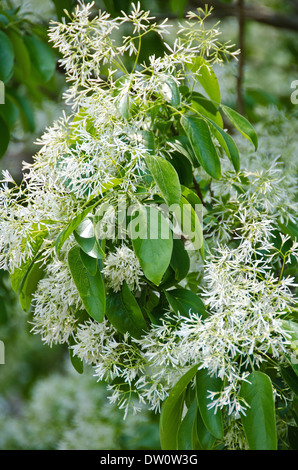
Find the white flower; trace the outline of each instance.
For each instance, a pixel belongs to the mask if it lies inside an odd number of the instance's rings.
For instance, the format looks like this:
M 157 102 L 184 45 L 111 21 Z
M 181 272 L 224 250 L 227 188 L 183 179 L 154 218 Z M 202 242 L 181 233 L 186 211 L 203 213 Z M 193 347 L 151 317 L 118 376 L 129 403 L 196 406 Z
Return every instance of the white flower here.
M 123 244 L 122 246 L 116 248 L 116 252 L 110 252 L 104 261 L 104 267 L 102 271 L 109 287 L 115 292 L 119 291 L 124 282 L 126 282 L 132 291 L 139 290 L 141 285 L 141 278 L 143 274 L 140 264 L 133 250 Z

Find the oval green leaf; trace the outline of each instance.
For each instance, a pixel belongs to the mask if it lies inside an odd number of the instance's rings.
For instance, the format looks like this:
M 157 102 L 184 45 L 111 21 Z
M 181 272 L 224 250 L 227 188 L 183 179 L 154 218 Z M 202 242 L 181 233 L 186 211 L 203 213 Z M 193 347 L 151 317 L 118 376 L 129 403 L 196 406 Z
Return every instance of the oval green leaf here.
M 213 131 L 214 135 L 224 150 L 228 157 L 231 161 L 233 165 L 236 172 L 238 173 L 240 169 L 240 158 L 238 149 L 232 137 L 215 123 L 210 121 L 211 130 Z
M 198 161 L 204 169 L 213 179 L 221 179 L 221 167 L 220 160 L 212 139 L 209 127 L 205 120 L 194 116 L 182 116 L 181 120 L 181 124 L 189 140 Z
M 179 311 L 179 313 L 184 316 L 188 317 L 190 313 L 194 313 L 199 315 L 203 318 L 207 317 L 205 306 L 201 299 L 193 292 L 185 288 L 179 287 L 179 288 L 168 290 L 165 294 L 167 298 L 169 303 L 177 315 Z
M 218 439 L 222 439 L 224 435 L 223 426 L 223 420 L 221 411 L 219 409 L 215 414 L 213 409 L 208 407 L 212 402 L 208 396 L 209 392 L 219 392 L 222 388 L 223 384 L 222 380 L 216 377 L 211 377 L 207 369 L 202 369 L 197 372 L 196 379 L 196 393 L 198 405 L 202 419 L 206 428 L 214 437 Z
M 178 435 L 177 437 L 178 441 L 177 450 L 193 450 L 193 430 L 196 419 L 197 411 L 197 404 L 194 399 L 183 419 L 178 429 Z
M 170 392 L 169 395 L 163 403 L 161 408 L 160 421 L 160 441 L 162 450 L 177 450 L 178 446 L 178 433 L 181 422 L 181 419 L 186 388 L 197 372 L 197 366 L 194 366 L 183 375 L 178 381 Z
M 225 105 L 221 105 L 222 110 L 230 121 L 242 135 L 250 141 L 254 146 L 256 151 L 258 146 L 258 138 L 255 130 L 248 120 L 243 116 L 233 109 Z
M 133 219 L 129 225 L 129 232 L 131 237 L 134 250 L 136 255 L 139 260 L 141 267 L 147 279 L 157 285 L 159 285 L 170 263 L 173 249 L 173 241 L 172 234 L 170 230 L 168 222 L 157 208 L 146 206 L 142 206 L 138 211 L 138 216 Z
M 107 297 L 107 302 L 106 315 L 111 324 L 122 334 L 129 333 L 133 338 L 139 339 L 147 328 L 147 325 L 145 321 L 141 310 L 135 298 L 126 283 L 124 283 L 120 292 L 110 292 Z
M 256 371 L 251 373 L 241 387 L 240 396 L 244 399 L 248 406 L 246 412 L 246 416 L 242 415 L 241 419 L 250 450 L 277 450 L 277 438 L 275 416 L 275 409 L 272 384 L 270 378 L 266 374 Z
M 11 29 L 8 31 L 8 35 L 13 45 L 15 58 L 15 64 L 19 71 L 20 77 L 21 80 L 29 78 L 31 69 L 31 63 L 30 56 L 23 39 L 21 35 L 17 32 Z
M 179 178 L 177 173 L 174 167 L 167 160 L 163 158 L 158 156 L 148 155 L 146 159 L 146 163 L 158 187 L 161 194 L 165 200 L 168 206 L 170 206 L 173 204 L 179 204 L 181 196 L 181 191 Z
M 4 83 L 8 81 L 11 77 L 13 71 L 14 63 L 14 50 L 13 45 L 10 39 L 4 32 L 0 30 L 0 80 L 4 82 Z
M 210 98 L 217 103 L 220 103 L 221 99 L 221 95 L 218 80 L 214 71 L 208 62 L 202 57 L 197 56 L 194 60 L 190 68 L 191 71 L 195 74 L 196 78 L 204 89 Z
M 180 95 L 178 86 L 174 80 L 170 77 L 169 77 L 165 80 L 164 80 L 161 86 L 161 94 L 164 99 L 175 107 L 179 106 L 180 104 Z
M 56 67 L 56 58 L 54 53 L 50 46 L 41 40 L 38 36 L 34 35 L 24 36 L 24 41 L 29 53 L 30 59 L 39 79 L 43 82 L 48 82 L 52 77 L 55 71 Z
M 76 245 L 68 251 L 68 263 L 72 277 L 77 288 L 81 299 L 88 314 L 95 320 L 99 322 L 103 320 L 105 314 L 106 304 L 105 286 L 101 272 L 98 270 L 94 276 L 88 271 L 82 259 L 80 246 Z
M 85 253 L 92 258 L 98 259 L 102 259 L 105 255 L 100 245 L 95 236 L 94 229 L 93 221 L 89 217 L 85 218 L 73 232 L 75 238 L 78 244 Z
M 179 229 L 182 235 L 192 243 L 192 248 L 196 250 L 201 249 L 203 246 L 204 239 L 203 238 L 203 233 L 199 215 L 192 205 L 182 196 L 180 200 L 179 206 L 175 207 L 173 214 L 173 222 Z M 201 210 L 201 203 L 197 209 Z

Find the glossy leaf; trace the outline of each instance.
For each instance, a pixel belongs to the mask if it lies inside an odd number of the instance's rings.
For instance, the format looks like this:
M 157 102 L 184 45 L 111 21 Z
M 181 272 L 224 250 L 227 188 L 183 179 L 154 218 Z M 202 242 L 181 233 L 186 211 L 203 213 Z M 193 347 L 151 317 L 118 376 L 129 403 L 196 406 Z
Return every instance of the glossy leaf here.
M 0 80 L 5 83 L 11 78 L 13 70 L 14 64 L 14 50 L 13 45 L 9 37 L 4 32 L 0 30 Z
M 69 341 L 69 354 L 71 363 L 76 371 L 80 374 L 82 374 L 84 370 L 84 366 L 83 362 L 78 356 L 74 354 L 72 347 L 75 343 L 75 341 L 72 336 L 70 336 Z
M 195 399 L 192 403 L 180 424 L 177 437 L 178 442 L 177 449 L 180 450 L 193 450 L 193 429 L 195 424 L 197 413 L 197 404 Z
M 161 90 L 161 94 L 165 100 L 171 104 L 176 107 L 180 105 L 180 95 L 178 86 L 174 80 L 170 77 L 169 77 L 162 83 Z
M 294 321 L 290 320 L 281 320 L 283 329 L 290 335 L 291 341 L 291 345 L 290 345 L 293 352 L 292 356 L 293 356 L 291 359 L 298 363 L 298 323 Z
M 11 29 L 8 32 L 9 37 L 13 45 L 15 58 L 15 64 L 18 69 L 20 76 L 21 80 L 29 78 L 31 69 L 31 62 L 29 53 L 23 39 L 22 35 Z
M 87 216 L 98 204 L 99 203 L 94 203 L 96 204 L 91 205 L 85 209 L 71 220 L 57 238 L 55 245 L 56 251 L 59 256 L 62 247 L 67 239 L 82 222 Z
M 156 285 L 159 285 L 170 263 L 172 254 L 173 244 L 173 239 L 170 231 L 168 222 L 158 209 L 144 205 L 139 211 L 137 216 L 130 225 L 130 233 L 132 240 L 134 250 L 144 273 L 148 280 L 152 282 Z
M 181 421 L 182 412 L 183 408 L 183 404 L 186 388 L 196 374 L 197 366 L 194 366 L 182 376 L 174 386 L 170 392 L 169 395 L 163 403 L 161 408 L 160 421 L 160 441 L 162 450 L 177 450 L 178 446 L 178 433 Z
M 215 414 L 213 408 L 209 408 L 208 405 L 212 404 L 211 400 L 208 396 L 210 391 L 215 392 L 219 392 L 222 388 L 223 384 L 220 378 L 215 377 L 211 377 L 206 369 L 202 369 L 197 372 L 196 379 L 196 389 L 197 399 L 198 405 L 202 419 L 206 428 L 214 437 L 218 439 L 222 439 L 224 434 L 223 429 L 223 419 L 222 414 L 220 409 Z
M 133 338 L 139 339 L 147 328 L 147 325 L 145 321 L 141 310 L 135 298 L 126 283 L 124 283 L 120 292 L 110 292 L 107 297 L 107 303 L 106 316 L 111 323 L 121 334 L 125 334 L 127 331 Z
M 146 163 L 159 189 L 161 194 L 169 207 L 173 204 L 179 204 L 181 196 L 180 181 L 177 173 L 174 167 L 165 159 L 161 157 L 157 156 L 150 156 L 148 155 L 146 159 Z
M 154 155 L 155 149 L 155 141 L 153 132 L 146 130 L 141 130 L 143 131 L 139 131 L 138 135 L 140 138 L 144 147 L 146 148 L 149 154 Z
M 298 376 L 293 368 L 289 365 L 290 366 L 280 366 L 280 369 L 281 375 L 284 380 L 295 394 L 298 396 Z
M 13 98 L 9 95 L 8 89 L 6 89 L 5 96 L 5 103 L 1 104 L 0 107 L 0 115 L 7 125 L 10 131 L 14 126 L 20 114 L 19 109 Z
M 194 249 L 201 249 L 203 245 L 203 233 L 199 215 L 190 203 L 182 196 L 178 207 L 174 210 L 173 215 L 174 220 L 173 223 L 175 227 L 175 231 L 179 230 L 179 233 L 187 239 L 191 241 Z M 202 208 L 200 204 L 199 209 Z
M 27 272 L 26 273 L 25 277 L 22 281 L 21 290 L 20 288 L 19 298 L 22 309 L 26 312 L 28 311 L 30 307 L 32 302 L 33 296 L 37 288 L 39 281 L 44 277 L 45 273 L 45 266 L 42 260 L 38 258 L 32 262 Z
M 178 283 L 187 276 L 190 266 L 190 259 L 188 254 L 184 247 L 183 242 L 179 239 L 173 238 L 173 249 L 170 264 L 175 273 L 175 278 Z
M 201 300 L 198 295 L 187 289 L 182 287 L 177 288 L 169 290 L 165 293 L 169 302 L 169 303 L 175 312 L 187 317 L 189 316 L 190 312 L 202 316 L 202 318 L 206 318 L 207 315 L 204 303 Z
M 105 255 L 100 245 L 95 236 L 93 222 L 90 218 L 86 217 L 73 232 L 75 238 L 78 244 L 85 253 L 92 258 L 98 259 L 102 259 Z
M 205 120 L 194 116 L 182 116 L 181 121 L 182 126 L 190 142 L 195 155 L 201 165 L 208 174 L 215 179 L 221 179 L 221 167 L 219 157 L 215 148 L 208 125 Z
M 168 145 L 172 148 L 186 157 L 189 161 L 195 168 L 199 166 L 199 163 L 194 152 L 190 142 L 187 136 L 183 135 L 181 136 L 177 136 L 172 138 L 168 140 Z
M 56 67 L 56 58 L 52 50 L 49 45 L 42 41 L 38 36 L 34 35 L 24 36 L 24 40 L 29 53 L 30 59 L 35 71 L 36 71 L 39 79 L 43 82 L 48 82 L 52 77 L 55 71 Z
M 213 122 L 210 122 L 210 126 L 213 133 L 231 161 L 233 165 L 236 172 L 239 172 L 240 168 L 240 158 L 238 149 L 232 137 L 226 132 Z
M 247 381 L 242 384 L 240 392 L 240 396 L 244 399 L 248 406 L 246 412 L 246 416 L 240 415 L 250 450 L 277 450 L 277 439 L 275 417 L 275 409 L 272 384 L 270 378 L 265 374 L 258 371 L 254 371 L 247 377 Z
M 182 154 L 177 152 L 171 152 L 171 153 L 168 157 L 167 156 L 168 160 L 175 169 L 178 175 L 181 185 L 189 186 L 192 184 L 193 178 L 193 168 L 192 164 L 189 159 Z
M 221 105 L 222 110 L 230 121 L 242 135 L 250 141 L 254 146 L 256 151 L 258 146 L 258 138 L 255 130 L 249 121 L 243 116 L 233 109 L 225 105 Z
M 192 72 L 196 74 L 196 78 L 204 89 L 210 98 L 219 104 L 221 100 L 221 95 L 218 80 L 214 71 L 204 58 L 198 56 L 194 59 L 193 63 L 190 68 Z
M 93 277 L 88 271 L 82 260 L 80 247 L 77 245 L 70 249 L 68 256 L 68 263 L 71 273 L 73 279 L 85 308 L 89 315 L 95 320 L 99 322 L 103 320 L 105 314 L 106 304 L 105 286 L 101 272 L 99 270 Z
M 194 431 L 196 434 L 196 438 L 198 449 L 199 450 L 212 450 L 214 444 L 216 440 L 215 436 L 214 436 L 209 432 L 204 423 L 201 415 L 198 407 L 196 417 L 196 422 L 194 427 Z
M 44 238 L 48 232 L 46 229 L 42 230 L 43 229 L 38 228 L 38 223 L 33 226 L 33 232 L 29 234 L 30 238 L 30 242 L 31 248 L 33 254 L 33 258 L 25 260 L 20 266 L 20 267 L 15 269 L 13 273 L 10 276 L 11 285 L 14 292 L 19 293 L 27 273 L 30 268 L 38 256 L 38 253 L 42 245 Z M 24 240 L 24 244 L 27 242 Z
M 192 110 L 194 110 L 199 114 L 209 119 L 213 122 L 214 122 L 221 128 L 223 128 L 223 121 L 220 112 L 219 112 L 217 107 L 213 104 L 213 102 L 204 97 L 199 94 L 197 95 L 192 96 L 192 105 L 191 103 Z

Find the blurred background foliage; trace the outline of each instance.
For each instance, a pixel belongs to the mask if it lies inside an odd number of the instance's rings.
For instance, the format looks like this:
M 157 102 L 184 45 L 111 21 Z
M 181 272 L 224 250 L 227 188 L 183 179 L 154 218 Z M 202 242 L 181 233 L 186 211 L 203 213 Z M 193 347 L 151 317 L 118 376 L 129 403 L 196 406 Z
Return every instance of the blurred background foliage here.
M 0 339 L 5 345 L 5 365 L 0 364 L 0 449 L 159 449 L 158 417 L 147 411 L 136 417 L 129 417 L 125 422 L 120 411 L 108 403 L 106 388 L 92 378 L 92 371 L 87 368 L 82 376 L 72 369 L 67 352 L 63 347 L 56 346 L 51 349 L 30 333 L 30 319 L 22 312 L 17 299 L 11 289 L 6 273 L 0 271 Z M 219 20 L 223 40 L 230 40 L 243 50 L 242 60 L 215 68 L 221 87 L 223 103 L 241 110 L 256 126 L 260 139 L 260 150 L 276 159 L 282 154 L 283 161 L 291 167 L 295 178 L 297 169 L 298 127 L 298 105 L 291 102 L 292 82 L 298 79 L 298 0 L 235 0 L 230 1 L 170 0 L 142 0 L 140 5 L 162 21 L 166 16 L 174 26 L 187 12 L 207 4 L 214 7 L 211 21 L 215 24 Z M 34 142 L 54 119 L 60 116 L 63 107 L 62 96 L 66 85 L 63 71 L 59 66 L 57 54 L 47 42 L 47 30 L 50 20 L 62 19 L 65 7 L 70 12 L 78 2 L 72 0 L 0 0 L 0 79 L 5 85 L 5 104 L 0 104 L 0 169 L 8 169 L 17 181 L 22 178 L 22 160 L 30 161 L 37 149 Z M 94 10 L 105 9 L 114 17 L 122 10 L 129 10 L 130 0 L 95 0 Z M 148 41 L 144 49 L 147 57 L 151 54 L 161 54 L 163 50 L 158 35 Z

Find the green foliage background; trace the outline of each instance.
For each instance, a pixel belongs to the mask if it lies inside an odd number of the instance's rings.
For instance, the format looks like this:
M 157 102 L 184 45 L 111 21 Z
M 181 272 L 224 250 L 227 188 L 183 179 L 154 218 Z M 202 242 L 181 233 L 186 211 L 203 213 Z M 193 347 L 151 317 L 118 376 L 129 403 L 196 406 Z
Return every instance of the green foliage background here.
M 0 366 L 0 449 L 159 449 L 158 418 L 145 410 L 141 416 L 128 418 L 124 423 L 121 412 L 107 402 L 105 387 L 95 382 L 88 368 L 81 377 L 71 368 L 68 353 L 63 347 L 48 348 L 43 345 L 40 338 L 30 334 L 30 322 L 21 309 L 17 299 L 12 291 L 6 274 L 0 272 L 0 339 L 5 343 L 5 364 Z M 245 25 L 245 59 L 244 100 L 247 117 L 255 124 L 263 147 L 277 156 L 279 151 L 285 151 L 285 158 L 293 156 L 298 144 L 297 105 L 291 104 L 291 83 L 298 78 L 298 34 L 287 30 L 250 21 Z M 21 160 L 30 160 L 36 149 L 32 143 L 60 111 L 61 99 L 64 86 L 63 70 L 52 66 L 57 58 L 50 49 L 47 55 L 39 58 L 48 62 L 48 68 L 40 70 L 41 62 L 31 61 L 32 73 L 20 72 L 20 67 L 27 67 L 23 57 L 14 59 L 14 67 L 6 81 L 6 105 L 0 105 L 0 123 L 3 152 L 1 166 L 4 170 L 8 168 L 16 178 L 20 177 Z M 14 25 L 22 34 L 34 32 L 42 43 L 46 42 L 46 32 L 49 19 L 63 16 L 63 8 L 73 8 L 75 3 L 70 0 L 43 2 L 39 13 L 27 16 L 23 14 L 23 9 L 11 11 L 18 6 L 18 2 L 0 1 L 0 9 L 6 12 L 10 10 Z M 237 107 L 236 88 L 237 63 L 232 63 L 223 68 L 216 69 L 224 104 Z M 161 17 L 180 17 L 188 8 L 188 1 L 143 0 L 142 7 Z M 238 44 L 238 23 L 234 16 L 222 20 L 220 27 L 224 38 Z M 294 2 L 267 1 L 250 2 L 283 14 L 298 14 L 298 8 L 292 12 Z M 105 8 L 114 16 L 131 3 L 126 0 L 96 1 L 96 7 Z M 156 38 L 146 46 L 146 54 L 161 52 L 160 41 Z M 0 10 L 0 31 L 6 31 L 7 22 Z M 39 2 L 32 1 L 31 6 L 34 13 Z

